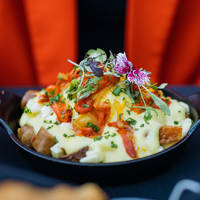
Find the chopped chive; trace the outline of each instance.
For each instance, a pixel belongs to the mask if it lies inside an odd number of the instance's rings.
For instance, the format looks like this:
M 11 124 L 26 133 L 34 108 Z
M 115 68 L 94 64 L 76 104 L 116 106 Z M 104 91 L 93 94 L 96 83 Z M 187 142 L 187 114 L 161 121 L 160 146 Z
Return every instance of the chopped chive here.
M 118 148 L 118 145 L 113 142 L 115 141 L 111 141 L 111 148 Z
M 130 110 L 127 110 L 128 115 L 132 114 L 131 113 Z
M 58 142 L 58 141 L 55 135 L 54 138 L 54 139 L 57 144 Z
M 137 121 L 136 120 L 129 117 L 126 121 L 127 123 L 134 126 L 135 124 L 136 126 Z
M 73 95 L 69 94 L 68 93 L 67 98 L 70 100 L 72 100 Z
M 144 118 L 145 123 L 148 124 L 149 124 L 149 120 L 151 120 L 152 116 L 152 115 L 150 110 L 146 110 L 143 118 Z
M 104 133 L 105 135 L 109 134 L 109 131 L 107 131 Z
M 99 127 L 95 125 L 91 122 L 88 122 L 87 127 L 91 127 L 95 132 L 97 132 L 101 129 Z
M 177 125 L 180 123 L 178 121 L 174 121 L 174 124 Z
M 109 135 L 107 135 L 106 134 L 105 139 L 107 139 L 111 136 Z
M 50 126 L 48 126 L 47 129 L 48 130 L 52 128 L 54 126 L 52 125 Z
M 29 108 L 25 107 L 24 109 L 24 113 L 32 113 L 32 112 Z
M 117 86 L 112 92 L 113 95 L 118 96 L 119 96 L 119 95 L 121 91 L 121 87 L 119 86 Z
M 103 138 L 99 135 L 97 136 L 96 136 L 92 139 L 95 141 L 101 140 Z
M 82 104 L 82 107 L 84 108 L 88 108 L 91 107 L 87 104 Z
M 70 106 L 72 105 L 68 105 L 68 109 L 72 110 L 74 109 Z
M 48 93 L 51 95 L 53 95 L 56 89 L 55 87 L 54 89 L 53 89 Z
M 112 137 L 114 137 L 118 134 L 115 133 L 114 132 L 111 136 Z

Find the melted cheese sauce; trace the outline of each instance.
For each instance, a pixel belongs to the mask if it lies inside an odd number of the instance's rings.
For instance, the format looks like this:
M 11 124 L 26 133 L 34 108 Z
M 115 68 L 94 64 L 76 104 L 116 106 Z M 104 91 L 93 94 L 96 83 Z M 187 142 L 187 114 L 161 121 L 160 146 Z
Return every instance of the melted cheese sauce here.
M 132 159 L 126 152 L 121 136 L 117 132 L 116 128 L 107 126 L 106 125 L 101 140 L 94 141 L 92 138 L 81 136 L 74 136 L 73 138 L 74 132 L 71 123 L 67 123 L 55 124 L 57 117 L 53 110 L 49 107 L 38 103 L 38 96 L 28 101 L 27 107 L 31 110 L 32 114 L 24 112 L 20 120 L 20 126 L 27 124 L 33 127 L 36 135 L 42 125 L 51 134 L 56 138 L 58 142 L 57 146 L 64 149 L 67 154 L 70 154 L 76 152 L 85 146 L 89 146 L 89 150 L 87 151 L 86 156 L 79 161 L 81 162 L 91 162 L 95 163 L 100 162 L 114 162 L 130 160 Z M 131 111 L 129 115 L 128 111 L 129 109 L 126 104 L 126 102 L 131 102 L 130 98 L 126 94 L 122 93 L 118 96 L 114 96 L 112 92 L 114 88 L 110 86 L 93 95 L 94 105 L 100 105 L 105 101 L 109 101 L 111 106 L 111 112 L 107 123 L 119 120 L 119 115 L 124 121 L 130 117 L 136 120 L 136 124 L 132 126 L 134 130 L 134 139 L 136 151 L 139 158 L 159 152 L 166 147 L 161 146 L 159 142 L 159 130 L 162 125 L 177 125 L 173 123 L 176 121 L 178 126 L 182 126 L 183 131 L 182 135 L 185 136 L 192 125 L 191 119 L 185 117 L 189 109 L 187 104 L 173 100 L 169 107 L 171 114 L 170 116 L 165 116 L 163 112 L 157 109 L 157 113 L 152 111 L 152 117 L 148 124 L 143 119 L 145 113 L 138 114 Z M 74 121 L 81 116 L 73 109 L 73 112 L 72 121 Z M 73 108 L 74 106 L 74 101 L 68 101 L 69 105 Z M 113 148 L 111 144 L 113 141 L 117 146 L 117 148 Z M 66 95 L 64 91 L 63 93 L 64 97 Z M 58 155 L 53 153 L 52 153 L 52 155 Z

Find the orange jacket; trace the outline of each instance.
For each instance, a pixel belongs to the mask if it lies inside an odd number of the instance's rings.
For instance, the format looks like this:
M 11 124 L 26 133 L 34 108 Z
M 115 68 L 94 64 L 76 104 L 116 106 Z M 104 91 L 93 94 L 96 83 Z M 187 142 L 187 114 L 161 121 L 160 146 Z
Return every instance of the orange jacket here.
M 77 10 L 76 0 L 19 0 L 0 0 L 0 70 L 1 68 L 0 77 L 0 85 L 34 85 L 38 84 L 42 85 L 51 83 L 56 80 L 56 76 L 58 72 L 66 72 L 71 69 L 72 65 L 67 62 L 67 57 L 75 61 L 77 58 Z
M 152 72 L 152 79 L 156 82 L 167 82 L 171 84 L 200 84 L 200 0 L 127 0 L 126 8 L 126 21 L 125 44 L 125 48 L 128 58 L 137 66 L 142 67 Z
M 0 85 L 42 85 L 55 82 L 57 72 L 69 72 L 73 66 L 67 62 L 67 58 L 77 61 L 78 36 L 77 23 L 77 0 L 0 0 L 0 70 Z M 145 68 L 152 72 L 152 80 L 158 82 L 168 82 L 171 84 L 200 84 L 200 0 L 127 0 L 126 16 L 125 49 L 129 59 L 137 66 Z

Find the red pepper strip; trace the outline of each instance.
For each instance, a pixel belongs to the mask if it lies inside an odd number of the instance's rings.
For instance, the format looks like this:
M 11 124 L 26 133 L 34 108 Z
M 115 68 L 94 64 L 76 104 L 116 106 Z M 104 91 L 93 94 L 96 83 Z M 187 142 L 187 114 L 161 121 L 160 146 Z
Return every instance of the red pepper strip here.
M 118 128 L 118 130 L 117 130 L 120 134 L 122 138 L 125 149 L 127 153 L 130 157 L 134 159 L 137 158 L 137 154 L 134 146 L 133 139 L 133 131 L 131 127 L 126 123 L 128 122 L 122 121 L 115 121 L 117 122 L 112 122 L 108 124 L 108 126 Z
M 89 112 L 93 109 L 93 105 L 94 101 L 92 99 L 86 98 L 85 99 L 79 100 L 78 103 L 75 104 L 75 108 L 76 112 L 81 113 L 79 114 L 84 114 Z M 84 104 L 87 105 L 89 106 L 84 106 Z
M 68 108 L 66 104 L 58 102 L 59 103 L 53 103 L 51 106 L 51 107 L 56 114 L 59 121 L 62 122 L 71 122 L 72 115 L 72 111 L 69 109 Z
M 135 149 L 134 146 L 133 140 L 132 137 L 132 133 L 127 132 L 127 130 L 125 129 L 120 129 L 119 131 L 123 141 L 123 143 L 125 147 L 125 149 L 127 153 L 130 157 L 134 159 L 137 158 L 137 154 Z

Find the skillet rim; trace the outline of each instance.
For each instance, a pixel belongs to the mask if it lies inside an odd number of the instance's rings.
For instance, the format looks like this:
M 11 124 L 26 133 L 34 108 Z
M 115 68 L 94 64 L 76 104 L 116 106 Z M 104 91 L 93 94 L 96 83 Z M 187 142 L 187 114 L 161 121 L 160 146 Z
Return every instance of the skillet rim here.
M 173 96 L 174 99 L 180 100 L 187 103 L 188 104 L 190 108 L 190 112 L 195 112 L 191 115 L 196 115 L 197 119 L 188 132 L 186 136 L 177 143 L 168 148 L 154 154 L 140 158 L 133 160 L 123 161 L 108 163 L 85 163 L 69 161 L 55 158 L 48 156 L 42 154 L 37 152 L 29 147 L 21 143 L 12 129 L 8 126 L 6 122 L 0 118 L 0 122 L 3 126 L 9 136 L 16 145 L 33 156 L 38 157 L 45 160 L 59 164 L 70 165 L 70 166 L 89 167 L 96 167 L 94 168 L 103 167 L 109 167 L 118 166 L 131 165 L 159 157 L 177 148 L 187 141 L 194 132 L 199 128 L 200 128 L 200 120 L 198 120 L 198 114 L 197 110 L 188 99 L 187 99 L 171 89 L 167 88 L 168 89 L 162 90 L 169 96 Z M 10 93 L 13 94 L 14 96 L 14 93 Z

